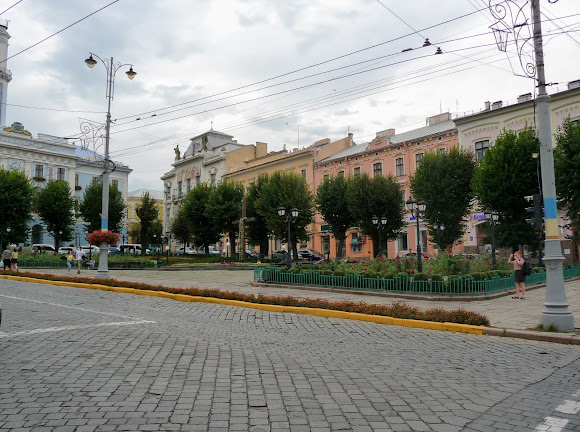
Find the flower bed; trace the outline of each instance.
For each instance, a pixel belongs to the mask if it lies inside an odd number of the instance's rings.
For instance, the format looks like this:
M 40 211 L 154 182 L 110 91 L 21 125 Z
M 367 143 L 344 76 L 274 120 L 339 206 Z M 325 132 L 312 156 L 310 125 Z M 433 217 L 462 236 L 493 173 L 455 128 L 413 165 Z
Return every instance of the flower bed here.
M 396 318 L 475 325 L 489 326 L 489 319 L 484 315 L 462 309 L 448 310 L 437 308 L 422 310 L 417 307 L 408 305 L 403 302 L 395 302 L 391 305 L 381 305 L 350 301 L 332 302 L 321 298 L 311 299 L 298 298 L 291 296 L 268 296 L 242 293 L 216 289 L 182 288 L 174 288 L 156 285 L 111 279 L 101 279 L 59 275 L 41 274 L 26 272 L 15 272 L 9 271 L 1 274 L 57 281 L 95 284 L 118 287 L 123 287 L 144 290 L 161 291 L 178 294 L 243 301 L 251 303 L 317 308 L 384 316 Z

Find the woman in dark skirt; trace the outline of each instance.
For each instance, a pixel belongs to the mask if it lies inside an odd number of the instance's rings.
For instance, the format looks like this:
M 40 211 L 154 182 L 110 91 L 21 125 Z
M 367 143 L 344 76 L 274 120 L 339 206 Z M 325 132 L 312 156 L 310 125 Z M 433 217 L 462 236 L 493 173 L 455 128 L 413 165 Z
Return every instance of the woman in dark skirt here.
M 522 269 L 524 264 L 524 260 L 520 251 L 516 250 L 509 258 L 508 263 L 513 264 L 515 273 L 515 282 L 516 294 L 511 298 L 518 299 L 525 299 L 525 281 L 526 277 L 524 274 Z

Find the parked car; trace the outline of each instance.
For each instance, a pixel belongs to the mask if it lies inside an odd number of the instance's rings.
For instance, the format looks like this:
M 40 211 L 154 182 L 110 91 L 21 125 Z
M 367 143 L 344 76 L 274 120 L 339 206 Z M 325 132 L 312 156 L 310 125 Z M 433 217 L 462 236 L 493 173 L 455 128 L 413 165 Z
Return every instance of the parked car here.
M 53 245 L 47 244 L 33 244 L 31 248 L 31 250 L 35 253 L 44 253 L 49 252 L 47 253 L 52 253 L 56 252 L 56 250 Z
M 120 254 L 121 252 L 119 248 L 118 247 L 110 246 L 109 247 L 108 253 L 109 255 L 116 254 Z
M 141 255 L 142 248 L 140 244 L 121 244 L 119 247 L 121 253 L 128 253 L 136 255 Z M 146 254 L 150 254 L 152 252 L 148 249 L 146 249 Z
M 325 257 L 320 253 L 318 252 L 308 248 L 302 248 L 297 250 L 299 259 L 310 261 L 319 261 L 323 259 Z
M 197 253 L 193 248 L 189 247 L 181 247 L 174 252 L 174 255 L 178 256 L 181 255 L 196 255 Z
M 68 246 L 70 247 L 60 247 L 57 252 L 59 254 L 66 255 L 70 251 L 74 252 L 75 249 L 76 248 Z
M 260 258 L 260 254 L 249 249 L 246 249 L 245 252 L 247 257 L 253 258 L 254 259 L 258 259 Z
M 208 248 L 208 252 L 207 253 L 203 247 L 201 247 L 199 248 L 198 253 L 202 254 L 217 255 L 217 256 L 221 255 L 220 251 L 215 249 L 215 247 L 210 245 Z
M 87 254 L 91 253 L 91 255 L 96 255 L 100 254 L 100 248 L 94 245 L 83 245 L 81 246 L 82 248 L 86 255 Z

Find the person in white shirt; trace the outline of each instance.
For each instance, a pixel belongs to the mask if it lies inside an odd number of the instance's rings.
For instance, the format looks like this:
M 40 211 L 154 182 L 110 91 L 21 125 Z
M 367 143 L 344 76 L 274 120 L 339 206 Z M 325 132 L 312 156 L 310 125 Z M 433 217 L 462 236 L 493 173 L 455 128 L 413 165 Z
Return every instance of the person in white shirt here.
M 80 248 L 76 250 L 76 254 L 77 266 L 78 266 L 77 270 L 77 274 L 78 274 L 82 273 L 80 271 L 82 264 L 83 258 L 85 257 L 85 253 L 82 248 L 83 247 L 78 247 Z

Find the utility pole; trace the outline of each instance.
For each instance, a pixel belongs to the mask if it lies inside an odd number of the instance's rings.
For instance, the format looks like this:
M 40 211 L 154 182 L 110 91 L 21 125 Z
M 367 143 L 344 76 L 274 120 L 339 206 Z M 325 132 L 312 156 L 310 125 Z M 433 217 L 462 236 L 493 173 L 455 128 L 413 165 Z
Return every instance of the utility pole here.
M 557 208 L 551 124 L 549 105 L 550 98 L 546 91 L 540 7 L 540 0 L 531 0 L 533 24 L 533 33 L 538 89 L 538 95 L 536 99 L 536 107 L 538 122 L 542 186 L 545 220 L 545 251 L 544 262 L 546 266 L 546 297 L 541 321 L 544 328 L 553 326 L 560 331 L 574 331 L 574 318 L 569 308 L 566 298 L 563 275 L 563 264 L 564 258 L 561 252 L 561 247 L 558 212 Z

